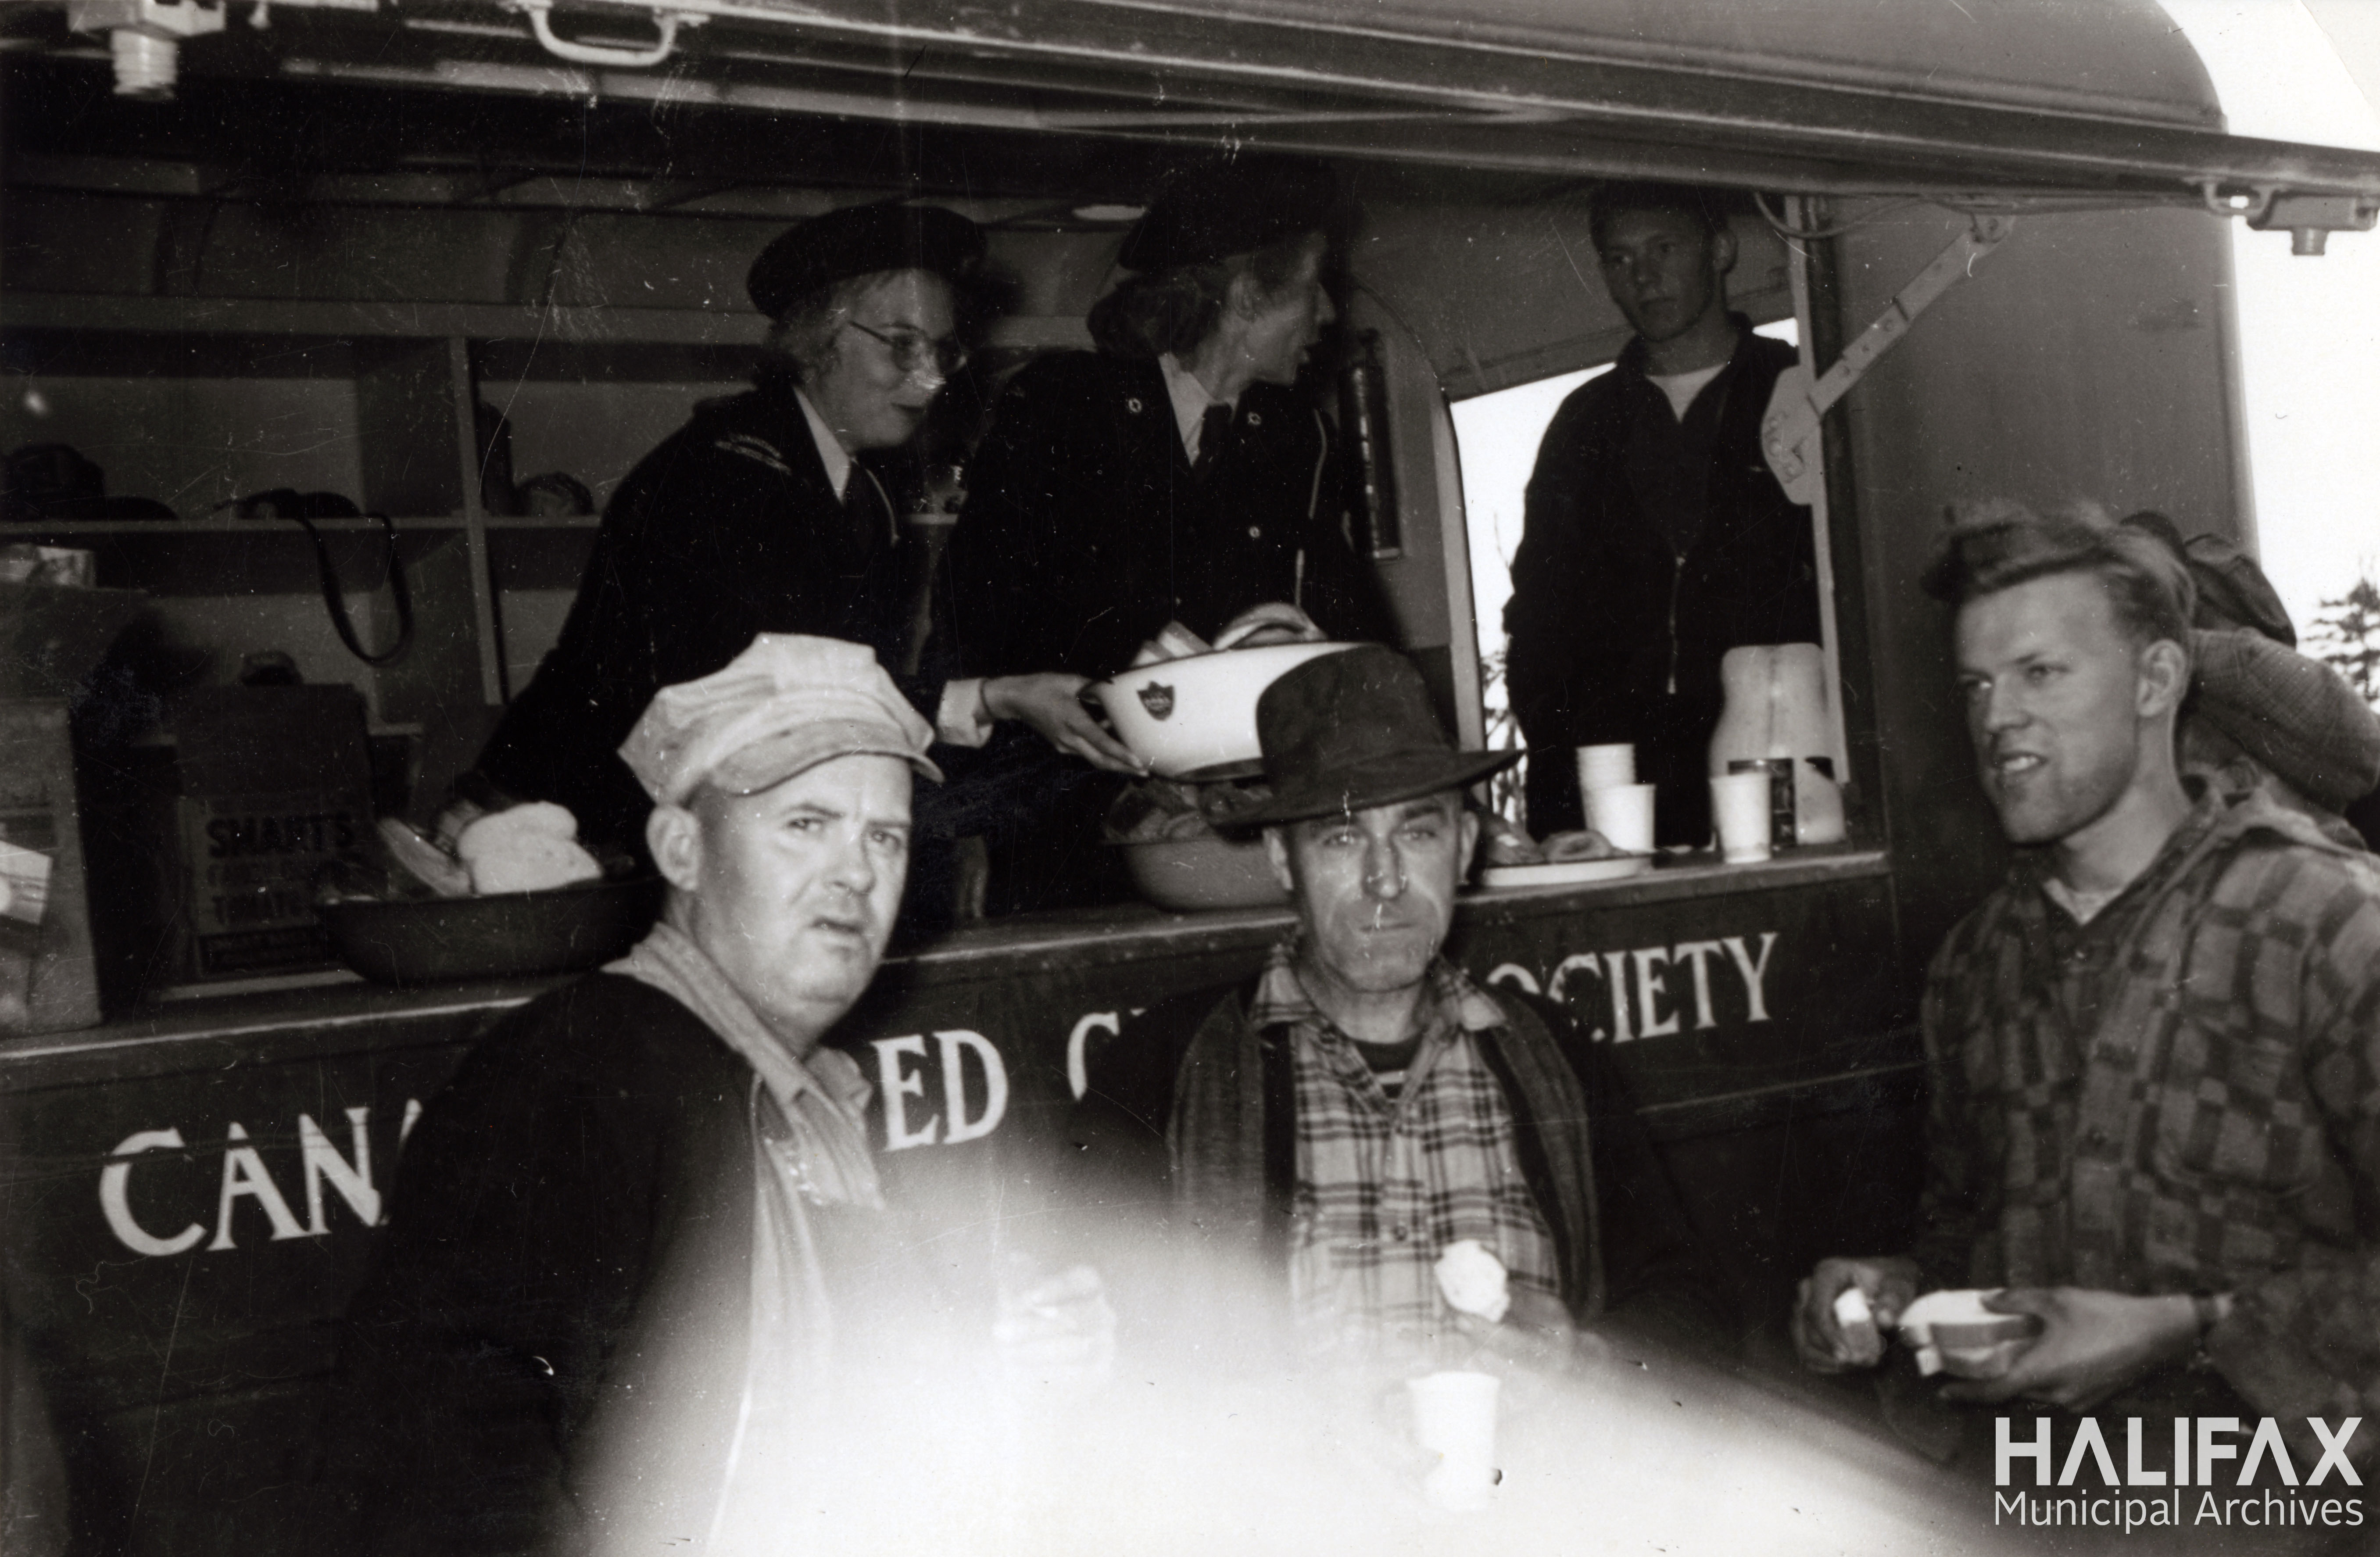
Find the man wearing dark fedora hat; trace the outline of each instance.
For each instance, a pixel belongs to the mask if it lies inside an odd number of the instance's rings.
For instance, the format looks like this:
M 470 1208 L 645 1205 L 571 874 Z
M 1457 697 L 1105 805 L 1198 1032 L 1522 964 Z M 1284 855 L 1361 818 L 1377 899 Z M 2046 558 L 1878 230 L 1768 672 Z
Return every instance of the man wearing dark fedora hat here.
M 1613 1076 L 1553 1006 L 1474 983 L 1439 954 L 1479 830 L 1462 790 L 1512 760 L 1511 753 L 1463 753 L 1447 739 L 1415 667 L 1392 651 L 1369 645 L 1312 661 L 1281 676 L 1258 701 L 1258 731 L 1272 798 L 1250 813 L 1299 921 L 1256 978 L 1162 1002 L 1134 1021 L 1099 1055 L 1074 1122 L 1075 1200 L 1139 1241 L 1107 1252 L 1123 1302 L 1164 1308 L 1168 1291 L 1225 1305 L 1228 1312 L 1192 1317 L 1188 1339 L 1281 1337 L 1304 1359 L 1361 1363 L 1423 1345 L 1458 1322 L 1437 1271 L 1448 1250 L 1470 1241 L 1502 1266 L 1510 1319 L 1562 1351 L 1572 1326 L 1636 1299 L 1699 1330 L 1722 1313 L 1662 1169 Z

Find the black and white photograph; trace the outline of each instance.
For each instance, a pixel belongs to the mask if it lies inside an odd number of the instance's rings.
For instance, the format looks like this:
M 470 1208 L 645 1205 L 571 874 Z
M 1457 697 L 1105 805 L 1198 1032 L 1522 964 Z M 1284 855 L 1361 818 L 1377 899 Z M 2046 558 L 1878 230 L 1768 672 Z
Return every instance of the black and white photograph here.
M 0 0 L 0 1557 L 2301 1557 L 2380 1551 L 2380 0 Z

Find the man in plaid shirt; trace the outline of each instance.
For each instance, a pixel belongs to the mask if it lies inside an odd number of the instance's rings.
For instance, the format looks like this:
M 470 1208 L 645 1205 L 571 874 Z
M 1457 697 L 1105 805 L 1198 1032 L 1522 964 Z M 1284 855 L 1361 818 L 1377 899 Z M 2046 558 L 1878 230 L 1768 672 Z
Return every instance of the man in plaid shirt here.
M 1175 998 L 1143 1014 L 1098 1056 L 1075 1123 L 1073 1169 L 1081 1198 L 1145 1241 L 1113 1271 L 1118 1309 L 1202 1350 L 1245 1344 L 1268 1366 L 1282 1343 L 1302 1361 L 1366 1362 L 1481 1323 L 1459 1318 L 1435 1271 L 1446 1249 L 1474 1242 L 1503 1266 L 1511 1308 L 1482 1315 L 1499 1343 L 1539 1361 L 1566 1355 L 1573 1325 L 1622 1303 L 1674 1324 L 1706 1329 L 1725 1322 L 1662 1168 L 1611 1073 L 1555 1009 L 1502 990 L 1482 991 L 1439 955 L 1479 829 L 1460 791 L 1516 755 L 1457 752 L 1444 736 L 1415 668 L 1390 650 L 1365 646 L 1310 662 L 1283 675 L 1259 700 L 1258 729 L 1274 797 L 1242 820 L 1265 826 L 1266 848 L 1300 919 L 1256 979 Z
M 1853 1285 L 1886 1325 L 1923 1289 L 2005 1286 L 1991 1308 L 2037 1317 L 2043 1328 L 1996 1377 L 1951 1382 L 1941 1396 L 1971 1404 L 2044 1403 L 2068 1411 L 2276 1418 L 2301 1466 L 2322 1452 L 2306 1421 L 2380 1415 L 2380 864 L 2264 795 L 2187 790 L 2175 770 L 2174 724 L 2191 683 L 2192 580 L 2168 550 L 2090 511 L 2039 516 L 1998 504 L 1962 517 L 1926 586 L 1957 607 L 1956 659 L 1982 784 L 2020 856 L 2007 882 L 1955 929 L 1931 965 L 1922 1013 L 1934 1081 L 1920 1242 L 1909 1258 L 1824 1260 L 1803 1287 L 1794 1329 L 1805 1363 L 1825 1371 L 1879 1361 L 1876 1334 L 1846 1333 L 1834 1305 Z

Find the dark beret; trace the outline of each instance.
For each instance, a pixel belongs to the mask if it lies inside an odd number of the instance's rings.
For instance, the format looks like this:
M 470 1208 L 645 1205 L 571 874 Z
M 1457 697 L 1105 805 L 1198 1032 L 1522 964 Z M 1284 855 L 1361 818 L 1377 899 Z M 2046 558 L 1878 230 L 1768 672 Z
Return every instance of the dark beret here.
M 2285 605 L 2254 559 L 2231 541 L 2214 534 L 2200 534 L 2187 541 L 2183 553 L 2198 592 L 2198 609 L 2194 626 L 2212 628 L 2245 628 L 2293 649 L 2298 639 L 2293 624 Z
M 2204 629 L 2248 629 L 2293 649 L 2297 641 L 2293 622 L 2256 561 L 2234 542 L 2217 535 L 2204 532 L 2185 541 L 2174 521 L 2155 510 L 2143 510 L 2125 516 L 2120 525 L 2155 536 L 2185 564 L 2197 593 L 2192 626 Z
M 963 283 L 983 258 L 987 241 L 975 223 L 945 208 L 881 201 L 835 210 L 800 223 L 775 237 L 755 260 L 747 274 L 747 292 L 758 310 L 774 320 L 802 297 L 839 281 L 878 272 L 917 268 Z
M 2192 635 L 2194 715 L 2215 725 L 2255 760 L 2323 807 L 2341 811 L 2380 785 L 2380 719 L 2335 668 L 2289 649 L 2251 628 L 2195 630 Z
M 1263 249 L 1300 233 L 1330 229 L 1340 212 L 1338 180 L 1328 165 L 1304 158 L 1251 155 L 1186 170 L 1168 180 L 1145 215 L 1126 236 L 1117 261 L 1124 268 L 1143 273 L 1207 262 Z

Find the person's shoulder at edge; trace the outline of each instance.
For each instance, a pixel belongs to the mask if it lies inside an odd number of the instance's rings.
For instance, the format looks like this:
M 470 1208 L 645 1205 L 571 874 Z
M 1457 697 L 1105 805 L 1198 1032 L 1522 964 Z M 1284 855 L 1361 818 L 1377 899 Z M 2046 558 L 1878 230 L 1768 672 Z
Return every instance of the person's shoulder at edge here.
M 2380 910 L 2380 858 L 2326 832 L 2314 819 L 2276 801 L 2259 788 L 2232 799 L 2201 849 L 2223 852 L 2226 856 L 2209 891 L 2213 896 L 2267 912 L 2283 907 L 2283 898 L 2303 905 L 2338 892 L 2359 893 L 2376 910 Z M 2282 878 L 2297 883 L 2329 882 L 2329 892 L 2300 885 L 2284 894 Z

